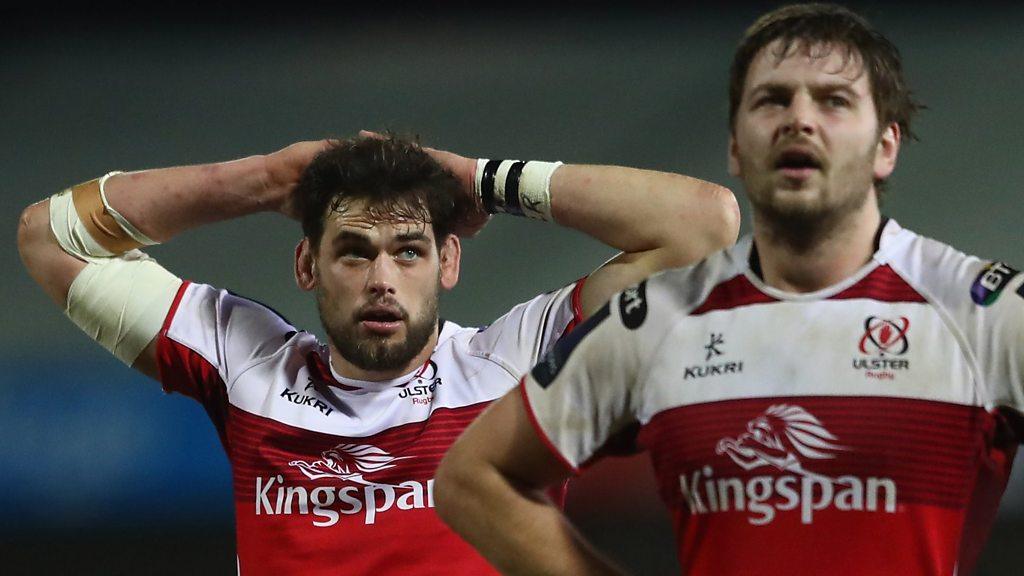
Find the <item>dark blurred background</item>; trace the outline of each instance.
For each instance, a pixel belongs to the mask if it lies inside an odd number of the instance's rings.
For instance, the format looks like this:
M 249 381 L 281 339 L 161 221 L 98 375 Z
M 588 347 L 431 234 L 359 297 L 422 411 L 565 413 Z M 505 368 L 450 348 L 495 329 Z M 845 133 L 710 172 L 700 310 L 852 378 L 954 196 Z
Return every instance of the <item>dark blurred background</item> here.
M 749 216 L 740 185 L 726 175 L 726 79 L 732 49 L 746 25 L 775 3 L 526 4 L 487 9 L 451 4 L 398 4 L 350 11 L 307 5 L 196 7 L 174 2 L 90 13 L 49 6 L 3 13 L 5 33 L 0 39 L 3 223 L 10 235 L 0 255 L 4 317 L 0 343 L 0 573 L 222 574 L 235 572 L 229 469 L 213 427 L 192 400 L 161 394 L 158 385 L 124 368 L 74 328 L 33 284 L 19 263 L 14 240 L 17 216 L 26 204 L 109 171 L 223 160 L 276 150 L 298 139 L 353 135 L 361 127 L 419 134 L 424 142 L 468 155 L 618 164 L 680 172 L 725 183 L 737 191 Z M 979 255 L 1024 266 L 1023 187 L 1024 6 L 981 2 L 941 5 L 922 3 L 853 3 L 901 47 L 911 85 L 929 106 L 916 125 L 922 141 L 905 147 L 883 210 L 906 226 Z M 442 301 L 443 316 L 468 325 L 487 323 L 515 303 L 571 281 L 603 262 L 611 251 L 575 233 L 531 222 L 498 217 L 479 237 L 465 243 L 462 283 Z M 273 305 L 293 322 L 320 334 L 313 301 L 294 287 L 290 270 L 298 226 L 268 214 L 197 230 L 150 252 L 179 275 L 225 287 Z M 676 572 L 667 521 L 653 493 L 645 459 L 605 463 L 578 483 L 569 510 L 595 541 L 640 574 Z M 1024 479 L 1012 481 L 980 573 L 1009 575 L 1024 557 Z

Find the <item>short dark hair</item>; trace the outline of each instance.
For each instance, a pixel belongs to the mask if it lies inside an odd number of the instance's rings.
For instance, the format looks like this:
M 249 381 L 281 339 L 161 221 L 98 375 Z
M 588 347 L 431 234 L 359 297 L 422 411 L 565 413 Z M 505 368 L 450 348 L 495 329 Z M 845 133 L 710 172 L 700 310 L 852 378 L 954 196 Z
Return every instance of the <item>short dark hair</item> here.
M 859 56 L 869 76 L 870 88 L 877 111 L 880 130 L 896 122 L 904 138 L 917 139 L 911 128 L 912 116 L 924 106 L 915 100 L 905 81 L 900 54 L 895 45 L 870 25 L 866 19 L 844 7 L 832 4 L 813 3 L 783 6 L 762 16 L 747 29 L 734 55 L 730 73 L 729 100 L 729 113 L 730 129 L 735 128 L 736 115 L 742 98 L 744 86 L 751 62 L 761 49 L 777 40 L 782 41 L 776 56 L 780 59 L 789 56 L 794 48 L 813 45 L 827 45 L 845 50 L 847 59 Z
M 431 225 L 438 245 L 451 233 L 460 213 L 468 209 L 468 199 L 456 177 L 432 158 L 416 141 L 386 133 L 382 138 L 362 137 L 333 141 L 331 146 L 317 155 L 304 171 L 295 192 L 304 234 L 318 248 L 328 214 L 343 210 L 355 200 L 364 199 L 371 218 L 385 221 L 399 219 L 420 221 Z

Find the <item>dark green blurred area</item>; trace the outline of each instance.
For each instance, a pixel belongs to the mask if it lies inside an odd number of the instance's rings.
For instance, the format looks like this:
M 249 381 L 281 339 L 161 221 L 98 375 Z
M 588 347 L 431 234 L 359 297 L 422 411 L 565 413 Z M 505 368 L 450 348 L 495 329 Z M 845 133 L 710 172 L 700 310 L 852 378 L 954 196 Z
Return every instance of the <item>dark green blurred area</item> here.
M 280 15 L 189 11 L 171 4 L 160 17 L 90 17 L 49 22 L 44 14 L 10 20 L 0 46 L 3 206 L 9 241 L 0 252 L 6 308 L 0 340 L 0 431 L 8 441 L 0 451 L 0 482 L 8 493 L 0 536 L 3 573 L 158 574 L 234 572 L 228 466 L 200 409 L 184 399 L 162 397 L 156 384 L 129 374 L 74 328 L 31 282 L 18 260 L 13 234 L 21 208 L 69 185 L 115 170 L 199 163 L 273 151 L 299 139 L 352 135 L 362 127 L 418 134 L 425 143 L 469 155 L 625 165 L 686 173 L 741 189 L 726 173 L 726 77 L 732 50 L 744 27 L 771 3 L 732 3 L 723 8 L 645 4 L 634 10 L 605 4 L 505 10 L 446 10 L 432 5 L 353 14 L 296 6 Z M 958 4 L 855 4 L 902 49 L 910 84 L 929 107 L 915 127 L 922 141 L 905 146 L 883 210 L 904 225 L 975 254 L 1024 267 L 1024 124 L 1020 102 L 1024 89 L 1024 6 L 978 2 Z M 533 222 L 496 218 L 478 238 L 465 242 L 461 284 L 443 299 L 442 315 L 464 324 L 485 324 L 515 303 L 583 276 L 613 252 L 573 232 Z M 151 251 L 164 265 L 186 278 L 221 286 L 270 304 L 295 324 L 320 333 L 313 301 L 294 287 L 290 264 L 299 226 L 271 214 L 197 230 Z M 652 493 L 649 500 L 603 513 L 582 500 L 572 511 L 594 537 L 640 573 L 672 573 L 671 542 Z M 1015 544 L 1024 534 L 1024 484 L 1013 481 L 980 574 L 1011 574 L 1024 556 Z M 138 505 L 145 507 L 146 486 L 180 485 L 176 489 L 150 488 L 161 501 L 152 513 L 137 517 L 129 507 L 116 527 L 106 520 L 128 504 L 106 496 L 97 458 L 138 488 Z M 102 399 L 51 409 L 61 399 L 86 397 L 102 389 Z M 39 372 L 55 355 L 76 368 Z M 97 383 L 109 380 L 133 388 L 123 394 Z

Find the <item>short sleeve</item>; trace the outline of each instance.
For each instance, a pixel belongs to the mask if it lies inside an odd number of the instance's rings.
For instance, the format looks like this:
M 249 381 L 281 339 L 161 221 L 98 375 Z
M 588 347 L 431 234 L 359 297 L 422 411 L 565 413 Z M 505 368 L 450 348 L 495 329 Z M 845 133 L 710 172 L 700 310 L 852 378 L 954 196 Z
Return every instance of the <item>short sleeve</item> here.
M 161 382 L 166 391 L 180 393 L 194 398 L 207 405 L 224 396 L 236 377 L 247 368 L 276 352 L 296 331 L 288 322 L 271 309 L 259 303 L 204 284 L 185 283 L 179 291 L 158 337 L 157 351 Z
M 1009 406 L 1020 412 L 1024 412 L 1024 275 L 1004 264 L 996 262 L 982 268 L 972 286 L 972 296 L 978 308 L 980 318 L 974 335 L 976 352 L 985 380 L 990 383 L 989 388 L 995 396 L 994 404 Z
M 470 349 L 475 354 L 486 357 L 500 364 L 517 379 L 531 368 L 554 344 L 561 337 L 582 321 L 582 311 L 580 303 L 580 294 L 585 278 L 560 289 L 540 295 L 515 307 L 476 334 L 471 340 Z
M 556 344 L 546 355 L 522 380 L 521 391 L 530 418 L 540 436 L 569 469 L 575 472 L 613 440 L 620 440 L 623 435 L 635 434 L 641 394 L 644 341 L 654 336 L 650 321 L 646 323 L 647 307 L 644 282 L 621 293 Z

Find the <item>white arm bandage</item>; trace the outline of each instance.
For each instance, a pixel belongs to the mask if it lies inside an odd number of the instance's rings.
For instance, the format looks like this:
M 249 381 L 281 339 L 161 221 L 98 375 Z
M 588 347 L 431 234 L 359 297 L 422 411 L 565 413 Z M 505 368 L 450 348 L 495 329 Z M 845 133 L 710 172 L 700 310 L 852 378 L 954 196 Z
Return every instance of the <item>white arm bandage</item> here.
M 105 248 L 93 236 L 74 205 L 72 189 L 68 189 L 50 198 L 50 226 L 63 250 L 88 263 L 70 286 L 65 312 L 76 325 L 127 365 L 132 365 L 151 340 L 158 334 L 182 281 L 141 251 L 133 250 L 118 255 Z M 109 206 L 102 192 L 102 184 L 109 174 L 99 182 L 99 199 L 90 199 L 98 206 L 102 206 L 105 216 L 112 217 L 121 230 L 115 230 L 114 234 L 123 234 L 139 244 L 154 244 Z

